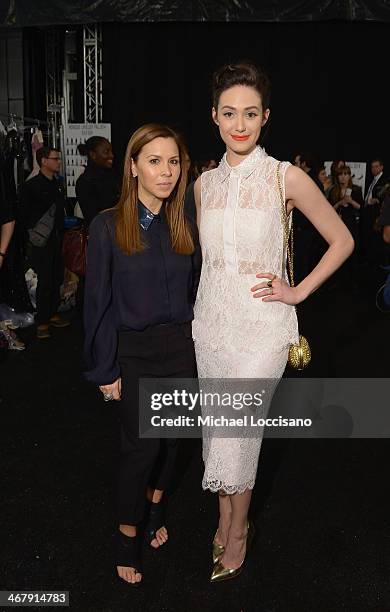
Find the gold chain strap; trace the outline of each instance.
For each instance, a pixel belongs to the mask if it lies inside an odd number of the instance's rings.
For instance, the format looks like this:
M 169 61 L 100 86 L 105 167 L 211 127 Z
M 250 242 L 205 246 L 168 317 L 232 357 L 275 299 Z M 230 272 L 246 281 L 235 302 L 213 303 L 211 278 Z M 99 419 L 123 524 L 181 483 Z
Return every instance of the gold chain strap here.
M 277 180 L 280 197 L 282 213 L 282 219 L 284 230 L 284 235 L 285 247 L 287 254 L 288 265 L 289 267 L 290 285 L 294 288 L 294 283 L 293 252 L 293 227 L 291 223 L 291 231 L 289 228 L 289 224 L 286 211 L 285 204 L 281 182 L 280 171 L 280 167 L 282 162 L 279 161 L 277 167 Z M 283 269 L 284 267 L 284 249 L 283 251 Z
M 283 193 L 280 175 L 280 168 L 281 162 L 278 162 L 277 169 L 277 179 L 280 196 L 282 212 L 282 221 L 284 229 L 285 246 L 287 253 L 287 258 L 288 262 L 291 288 L 294 287 L 293 252 L 293 227 L 291 223 L 291 230 L 290 232 Z M 309 344 L 304 336 L 300 335 L 298 344 L 291 344 L 289 348 L 288 357 L 288 363 L 295 369 L 301 370 L 308 365 L 311 360 L 311 352 Z M 283 270 L 284 272 L 285 258 L 284 247 L 283 250 Z

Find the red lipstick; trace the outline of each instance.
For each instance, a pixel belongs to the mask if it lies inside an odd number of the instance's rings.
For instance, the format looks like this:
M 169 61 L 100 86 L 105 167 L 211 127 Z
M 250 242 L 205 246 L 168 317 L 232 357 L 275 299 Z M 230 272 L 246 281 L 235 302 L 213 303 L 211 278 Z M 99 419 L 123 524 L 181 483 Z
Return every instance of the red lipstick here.
M 246 141 L 249 137 L 249 135 L 232 135 L 232 138 L 237 141 Z

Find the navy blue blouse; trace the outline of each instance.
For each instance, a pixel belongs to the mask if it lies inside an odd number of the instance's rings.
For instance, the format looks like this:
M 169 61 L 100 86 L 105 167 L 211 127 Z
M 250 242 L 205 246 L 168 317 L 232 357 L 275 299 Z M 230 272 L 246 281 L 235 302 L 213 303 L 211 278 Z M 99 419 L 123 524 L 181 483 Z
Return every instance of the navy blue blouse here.
M 117 358 L 118 332 L 122 330 L 134 330 L 141 331 L 151 326 L 168 323 L 179 324 L 191 321 L 193 317 L 193 308 L 201 270 L 201 253 L 196 225 L 190 221 L 196 249 L 192 255 L 177 254 L 172 250 L 169 230 L 163 206 L 159 215 L 154 215 L 139 202 L 138 207 L 142 239 L 147 247 L 143 251 L 129 256 L 123 253 L 118 247 L 115 240 L 115 210 L 103 211 L 91 222 L 88 246 L 84 307 L 86 379 L 98 385 L 110 384 L 121 375 Z

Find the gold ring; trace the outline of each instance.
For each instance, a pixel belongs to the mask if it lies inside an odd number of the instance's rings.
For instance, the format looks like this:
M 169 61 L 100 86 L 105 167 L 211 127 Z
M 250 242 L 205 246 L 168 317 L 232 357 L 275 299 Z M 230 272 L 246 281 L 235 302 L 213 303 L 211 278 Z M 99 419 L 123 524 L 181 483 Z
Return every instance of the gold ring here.
M 270 293 L 268 294 L 273 295 L 273 289 L 271 285 L 270 292 Z
M 272 284 L 273 280 L 274 279 L 270 280 L 267 282 L 267 286 L 270 288 L 272 288 Z

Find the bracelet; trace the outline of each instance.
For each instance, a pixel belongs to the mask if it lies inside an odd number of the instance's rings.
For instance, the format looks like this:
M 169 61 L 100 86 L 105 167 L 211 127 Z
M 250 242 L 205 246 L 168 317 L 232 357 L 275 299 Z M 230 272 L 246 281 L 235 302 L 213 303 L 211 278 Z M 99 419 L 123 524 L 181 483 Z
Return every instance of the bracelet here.
M 4 259 L 6 256 L 6 254 L 2 252 L 0 252 L 0 257 L 1 255 Z

